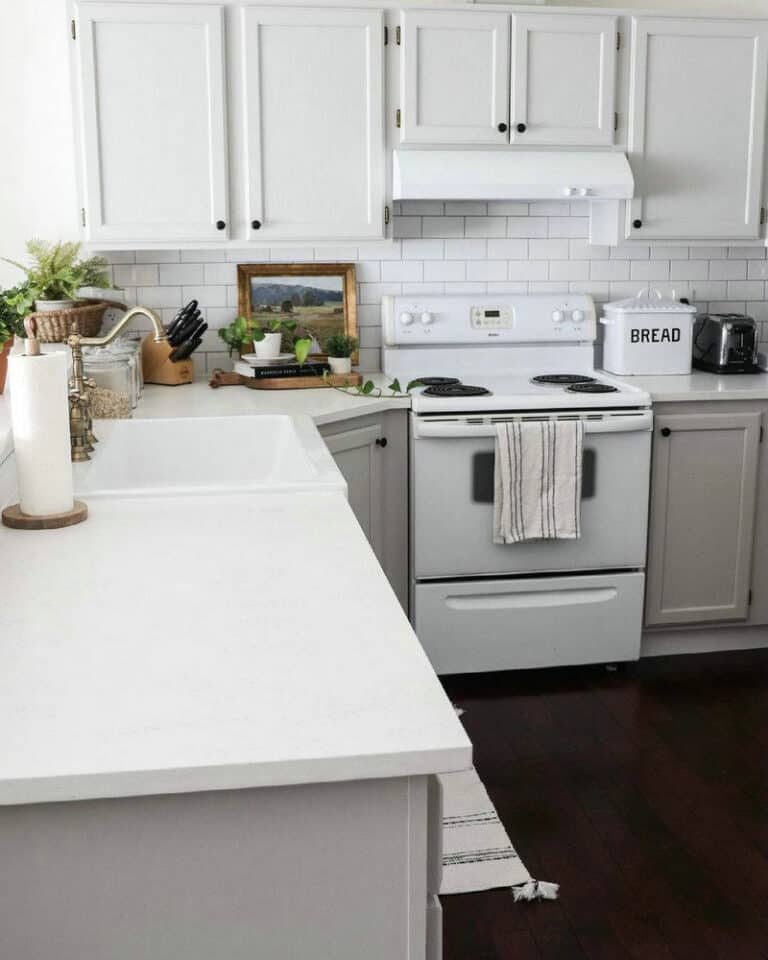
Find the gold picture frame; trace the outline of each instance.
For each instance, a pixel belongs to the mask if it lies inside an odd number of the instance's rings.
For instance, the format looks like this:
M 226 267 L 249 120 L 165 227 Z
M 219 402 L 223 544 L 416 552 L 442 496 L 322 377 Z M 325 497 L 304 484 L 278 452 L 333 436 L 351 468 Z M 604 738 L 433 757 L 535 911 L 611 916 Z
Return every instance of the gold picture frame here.
M 355 263 L 315 263 L 260 263 L 238 264 L 237 273 L 239 314 L 249 319 L 269 320 L 271 315 L 292 314 L 302 328 L 314 336 L 322 349 L 324 339 L 331 333 L 341 333 L 357 337 L 357 307 Z M 357 364 L 359 357 L 357 349 L 352 356 L 352 362 Z M 326 355 L 315 353 L 311 355 L 318 359 Z M 302 278 L 311 282 L 301 284 Z M 319 278 L 327 278 L 326 284 Z M 290 303 L 290 312 L 285 305 Z M 291 293 L 290 287 L 297 288 Z

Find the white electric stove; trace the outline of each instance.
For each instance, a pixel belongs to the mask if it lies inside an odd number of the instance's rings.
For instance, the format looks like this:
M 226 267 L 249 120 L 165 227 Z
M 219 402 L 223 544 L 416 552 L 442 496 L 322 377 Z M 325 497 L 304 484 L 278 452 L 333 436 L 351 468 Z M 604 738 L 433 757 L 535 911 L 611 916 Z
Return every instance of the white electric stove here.
M 384 301 L 384 372 L 405 382 L 417 379 L 424 384 L 413 391 L 410 436 L 411 546 L 411 607 L 413 624 L 438 673 L 455 673 L 635 659 L 639 656 L 643 601 L 652 420 L 649 394 L 593 369 L 596 311 L 588 295 L 386 297 Z M 494 544 L 492 534 L 495 424 L 511 419 L 545 418 L 582 418 L 584 434 L 581 538 L 567 541 L 534 541 L 511 545 Z

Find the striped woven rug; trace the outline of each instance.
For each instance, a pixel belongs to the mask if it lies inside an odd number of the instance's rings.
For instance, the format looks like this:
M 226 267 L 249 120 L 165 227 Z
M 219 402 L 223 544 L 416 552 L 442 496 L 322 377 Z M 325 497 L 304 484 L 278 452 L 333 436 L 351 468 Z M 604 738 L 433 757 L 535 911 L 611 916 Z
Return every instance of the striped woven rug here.
M 440 894 L 458 894 L 504 887 L 512 888 L 516 899 L 554 899 L 557 895 L 557 884 L 534 881 L 516 852 L 489 796 L 476 771 L 472 769 L 463 772 L 440 775 L 443 797 L 443 870 Z

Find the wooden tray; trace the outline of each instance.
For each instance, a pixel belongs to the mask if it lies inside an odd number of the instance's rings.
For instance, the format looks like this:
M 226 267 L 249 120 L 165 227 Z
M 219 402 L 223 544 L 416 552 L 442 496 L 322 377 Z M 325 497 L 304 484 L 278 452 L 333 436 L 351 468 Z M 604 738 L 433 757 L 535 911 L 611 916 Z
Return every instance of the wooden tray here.
M 299 389 L 313 389 L 329 387 L 359 386 L 362 382 L 362 376 L 358 373 L 335 375 L 331 374 L 324 378 L 319 376 L 271 378 L 261 378 L 247 377 L 241 374 L 219 370 L 214 370 L 208 385 L 213 389 L 228 385 L 241 385 L 251 389 L 268 390 Z

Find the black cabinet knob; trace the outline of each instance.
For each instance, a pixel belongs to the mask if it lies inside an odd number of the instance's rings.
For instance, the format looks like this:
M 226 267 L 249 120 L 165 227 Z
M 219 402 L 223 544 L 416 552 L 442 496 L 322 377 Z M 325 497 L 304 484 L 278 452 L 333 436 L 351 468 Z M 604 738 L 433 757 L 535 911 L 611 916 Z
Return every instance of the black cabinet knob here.
M 669 437 L 671 434 L 671 429 L 667 427 L 663 427 L 660 432 L 663 437 Z
M 502 122 L 497 125 L 497 127 L 498 131 L 502 133 L 506 132 L 508 128 L 507 124 L 503 122 Z
M 641 219 L 635 219 L 633 222 L 633 226 L 636 230 L 641 228 L 643 224 Z
M 522 133 L 526 132 L 528 126 L 524 123 L 519 123 L 516 125 L 516 129 L 518 133 Z
M 216 223 L 216 228 L 219 230 L 224 230 L 226 227 L 226 222 L 222 220 L 218 220 Z
M 251 227 L 253 230 L 257 230 L 261 228 L 261 221 L 255 219 L 251 221 Z
M 382 448 L 384 448 L 387 446 L 388 442 L 386 437 L 376 438 L 376 445 Z

